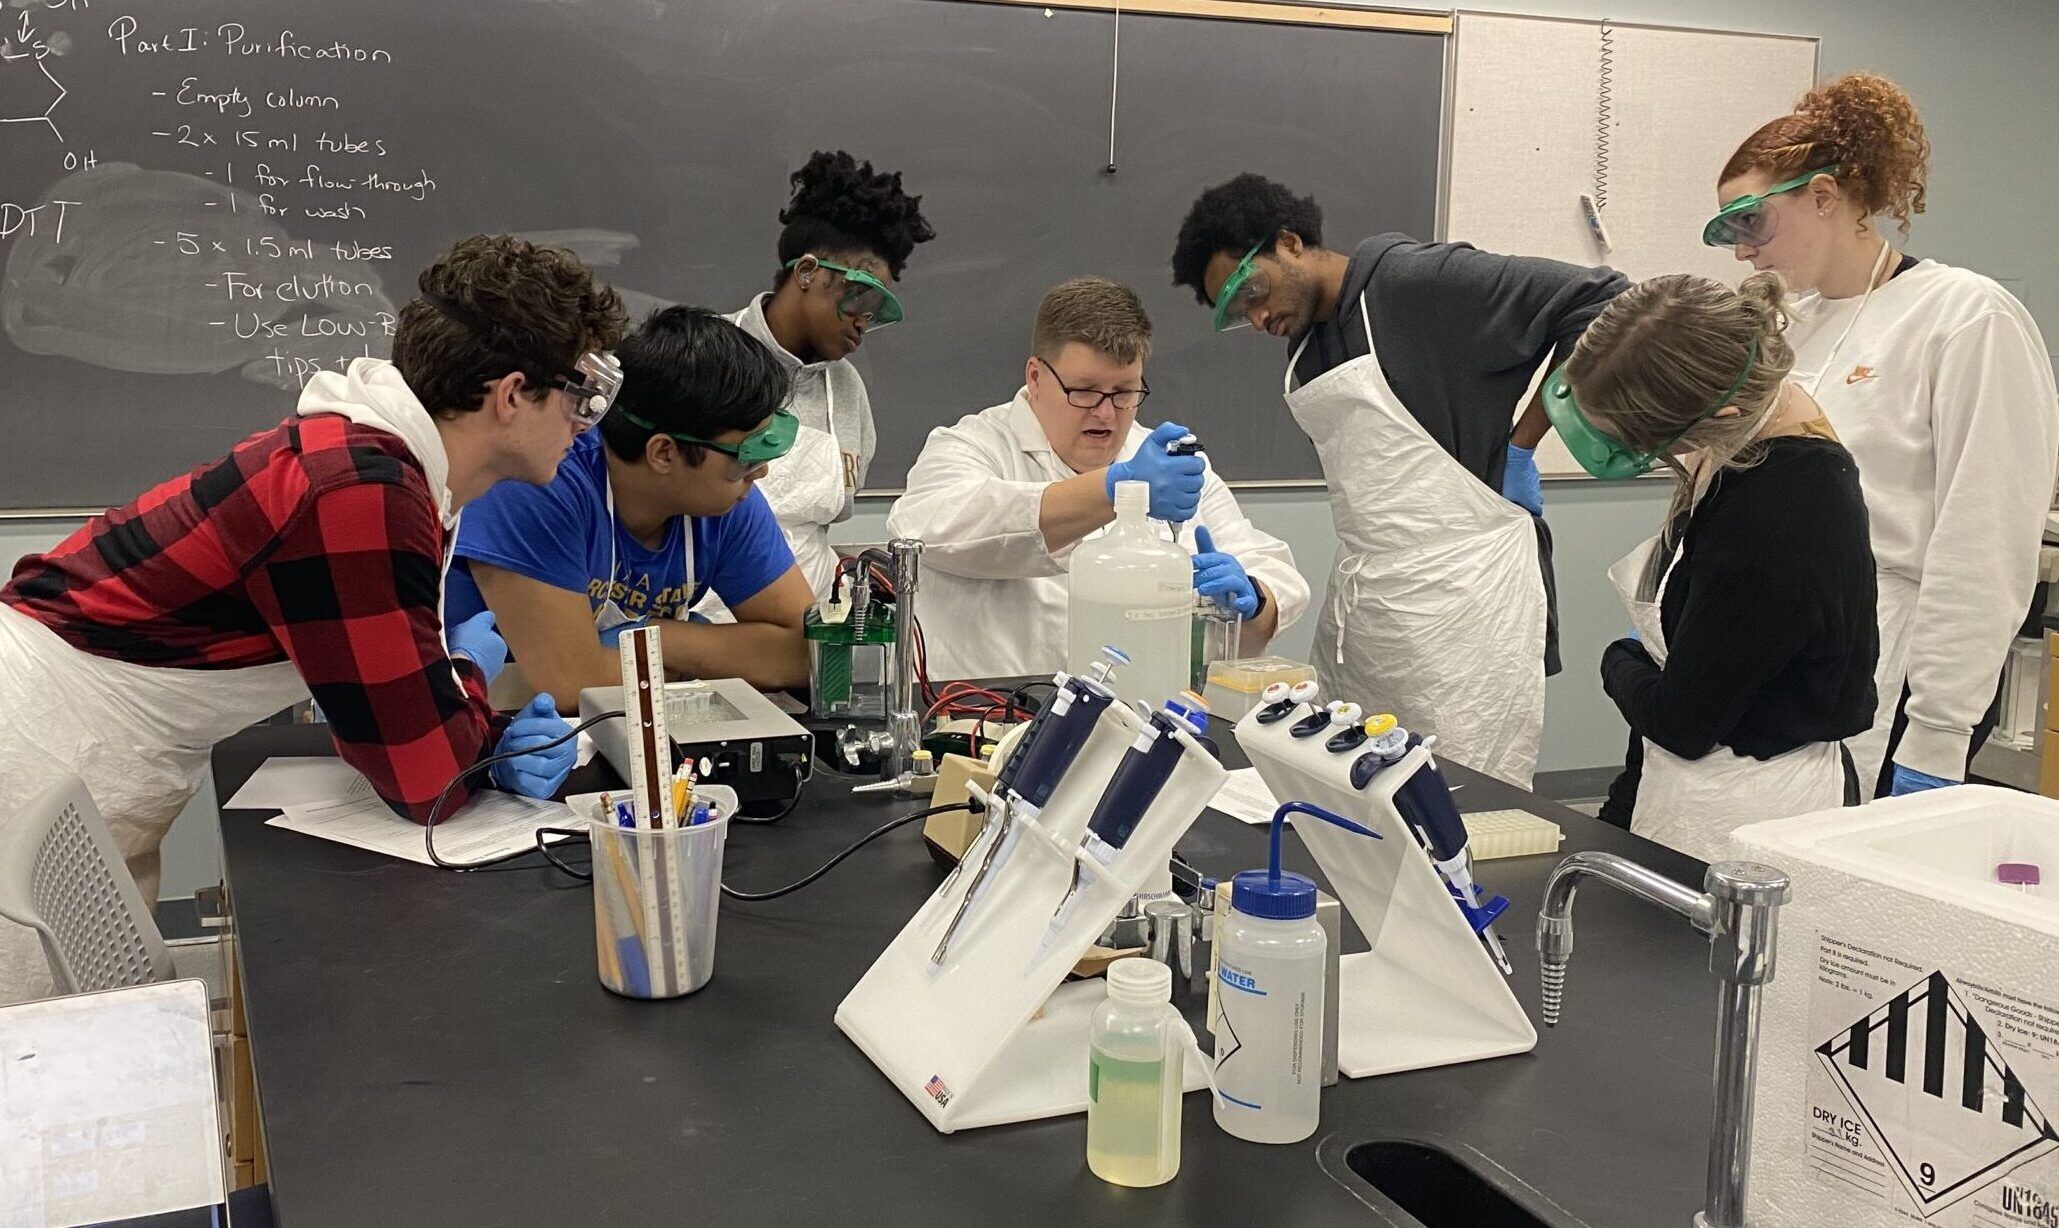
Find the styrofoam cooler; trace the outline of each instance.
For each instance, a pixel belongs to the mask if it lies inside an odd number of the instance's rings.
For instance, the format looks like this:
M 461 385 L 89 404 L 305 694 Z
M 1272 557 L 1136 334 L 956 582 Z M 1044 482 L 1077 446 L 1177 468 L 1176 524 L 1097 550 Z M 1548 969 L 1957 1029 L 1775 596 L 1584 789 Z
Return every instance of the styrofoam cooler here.
M 1737 855 L 1778 865 L 1793 877 L 1793 897 L 1780 922 L 1776 976 L 1764 991 L 1747 1220 L 1755 1228 L 1855 1228 L 1922 1223 L 1952 1228 L 2059 1224 L 2059 886 L 2037 896 L 1995 881 L 1999 862 L 2038 863 L 2048 880 L 2059 872 L 2059 801 L 1999 788 L 1962 786 L 1747 826 L 1734 833 Z

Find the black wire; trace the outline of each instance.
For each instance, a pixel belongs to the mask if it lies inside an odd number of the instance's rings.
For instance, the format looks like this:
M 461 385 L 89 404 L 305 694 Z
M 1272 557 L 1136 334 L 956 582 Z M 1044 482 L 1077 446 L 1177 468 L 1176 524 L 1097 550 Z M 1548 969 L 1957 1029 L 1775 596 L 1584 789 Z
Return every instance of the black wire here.
M 968 801 L 930 808 L 892 820 L 875 829 L 844 849 L 814 871 L 793 883 L 765 892 L 744 892 L 736 890 L 724 883 L 721 888 L 723 895 L 734 900 L 749 902 L 769 901 L 797 891 L 817 881 L 854 853 L 872 841 L 896 829 L 936 815 L 958 811 L 974 811 L 980 804 Z
M 624 716 L 624 711 L 615 710 L 596 715 L 572 727 L 566 734 L 540 745 L 526 747 L 519 751 L 500 752 L 477 761 L 454 776 L 439 794 L 424 824 L 425 853 L 435 867 L 454 872 L 470 872 L 501 864 L 545 850 L 544 828 L 536 833 L 536 847 L 468 863 L 447 862 L 437 854 L 434 844 L 434 831 L 452 791 L 462 782 L 476 773 L 512 758 L 554 748 L 576 738 L 578 734 L 606 720 Z
M 808 776 L 799 764 L 793 764 L 796 781 L 795 793 L 782 810 L 772 816 L 747 816 L 740 812 L 732 816 L 732 821 L 747 824 L 769 824 L 779 822 L 792 814 L 797 807 Z

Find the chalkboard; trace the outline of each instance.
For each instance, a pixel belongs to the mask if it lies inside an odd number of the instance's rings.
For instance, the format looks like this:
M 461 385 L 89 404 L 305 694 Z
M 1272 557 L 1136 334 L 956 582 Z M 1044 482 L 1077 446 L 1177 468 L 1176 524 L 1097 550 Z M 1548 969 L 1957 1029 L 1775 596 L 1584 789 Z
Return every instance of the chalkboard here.
M 472 0 L 465 4 L 365 0 L 323 5 L 275 0 L 37 0 L 1 8 L 0 122 L 0 508 L 105 506 L 212 456 L 287 413 L 304 378 L 363 354 L 381 355 L 417 272 L 457 236 L 507 230 L 567 244 L 601 269 L 638 310 L 677 300 L 733 310 L 770 283 L 787 174 L 817 148 L 842 148 L 904 173 L 940 236 L 916 252 L 902 286 L 910 317 L 860 351 L 881 438 L 870 484 L 897 487 L 929 428 L 1008 398 L 1019 384 L 1035 302 L 1056 281 L 1089 271 L 1121 279 L 1142 293 L 1157 325 L 1149 414 L 1193 425 L 1231 480 L 1315 478 L 1315 457 L 1279 402 L 1282 347 L 1247 333 L 1217 338 L 1187 291 L 1171 288 L 1168 259 L 1179 221 L 1199 189 L 1250 169 L 1317 196 L 1333 246 L 1388 228 L 1428 234 L 1433 225 L 1444 41 L 1435 35 L 1124 13 L 1118 76 L 1111 72 L 1117 20 L 1111 13 L 936 0 Z M 1116 83 L 1116 172 L 1107 172 L 1111 86 Z

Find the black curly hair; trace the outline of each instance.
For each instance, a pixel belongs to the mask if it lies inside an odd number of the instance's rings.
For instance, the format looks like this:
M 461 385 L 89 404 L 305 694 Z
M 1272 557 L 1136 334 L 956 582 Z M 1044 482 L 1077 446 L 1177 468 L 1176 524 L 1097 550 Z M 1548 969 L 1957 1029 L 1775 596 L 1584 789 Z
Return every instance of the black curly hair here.
M 859 163 L 850 153 L 816 151 L 804 166 L 790 176 L 793 196 L 778 216 L 783 228 L 776 247 L 781 268 L 776 282 L 784 279 L 787 264 L 805 254 L 864 251 L 879 255 L 897 281 L 914 247 L 935 237 L 934 230 L 920 212 L 921 197 L 905 194 L 900 172 L 877 172 L 870 162 Z
M 1255 246 L 1270 252 L 1281 231 L 1291 231 L 1309 246 L 1321 246 L 1322 210 L 1312 197 L 1299 197 L 1285 187 L 1249 171 L 1203 192 L 1196 200 L 1180 227 L 1172 259 L 1173 285 L 1191 287 L 1200 305 L 1212 306 L 1204 285 L 1206 267 L 1217 252 L 1228 252 L 1238 256 Z

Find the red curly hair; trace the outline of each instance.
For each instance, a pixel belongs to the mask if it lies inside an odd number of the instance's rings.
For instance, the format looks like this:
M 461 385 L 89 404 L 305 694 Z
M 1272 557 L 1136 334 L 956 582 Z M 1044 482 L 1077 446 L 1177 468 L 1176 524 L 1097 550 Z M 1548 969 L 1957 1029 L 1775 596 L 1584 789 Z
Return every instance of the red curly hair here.
M 1817 168 L 1838 165 L 1837 182 L 1870 216 L 1883 213 L 1895 218 L 1906 235 L 1912 217 L 1925 211 L 1930 144 L 1912 100 L 1896 83 L 1871 72 L 1853 72 L 1811 90 L 1800 99 L 1792 113 L 1768 122 L 1748 137 L 1725 164 L 1720 182 L 1759 170 L 1780 182 Z

